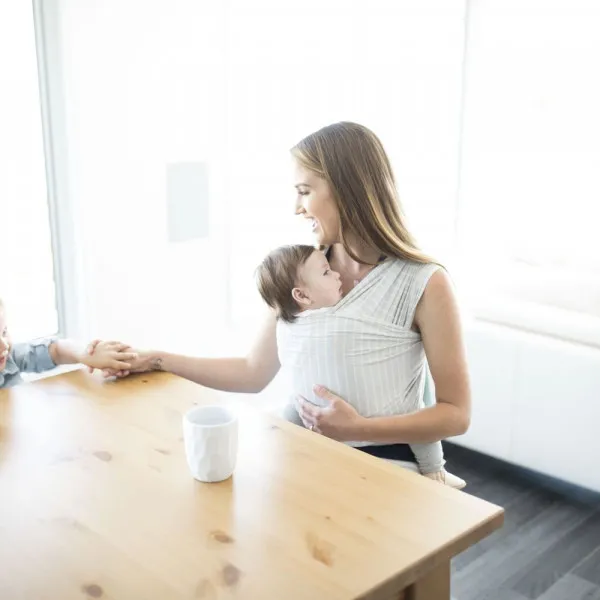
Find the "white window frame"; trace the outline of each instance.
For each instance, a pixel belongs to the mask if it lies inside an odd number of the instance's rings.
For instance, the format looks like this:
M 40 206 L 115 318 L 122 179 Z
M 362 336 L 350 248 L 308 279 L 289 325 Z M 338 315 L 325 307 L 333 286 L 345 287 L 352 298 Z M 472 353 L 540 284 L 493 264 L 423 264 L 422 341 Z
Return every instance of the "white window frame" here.
M 68 166 L 68 135 L 64 107 L 62 61 L 60 37 L 60 3 L 56 0 L 32 0 L 40 99 L 42 118 L 43 142 L 54 271 L 59 336 L 87 339 L 90 335 L 86 323 L 84 272 L 81 256 L 78 251 L 80 235 L 75 225 L 78 221 L 75 200 L 70 192 Z

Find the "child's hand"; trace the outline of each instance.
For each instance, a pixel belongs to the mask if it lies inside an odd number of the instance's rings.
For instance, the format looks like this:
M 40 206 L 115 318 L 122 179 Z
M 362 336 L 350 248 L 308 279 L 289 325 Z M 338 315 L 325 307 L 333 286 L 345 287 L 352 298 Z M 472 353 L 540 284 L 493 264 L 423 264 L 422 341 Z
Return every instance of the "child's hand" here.
M 126 344 L 114 341 L 107 342 L 94 340 L 88 347 L 86 352 L 83 357 L 81 362 L 89 367 L 90 373 L 95 369 L 106 371 L 122 372 L 127 371 L 131 368 L 130 361 L 137 359 L 137 354 Z

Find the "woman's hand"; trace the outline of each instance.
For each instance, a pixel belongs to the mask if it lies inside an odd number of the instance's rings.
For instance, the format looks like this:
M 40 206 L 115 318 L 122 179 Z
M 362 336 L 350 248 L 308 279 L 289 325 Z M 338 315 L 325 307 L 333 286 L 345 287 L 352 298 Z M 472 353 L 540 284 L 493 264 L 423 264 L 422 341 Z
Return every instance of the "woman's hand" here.
M 366 420 L 351 405 L 341 398 L 322 386 L 318 385 L 314 387 L 314 393 L 329 404 L 325 407 L 320 407 L 313 404 L 301 396 L 298 396 L 299 414 L 306 428 L 338 441 L 360 441 L 362 428 Z
M 127 351 L 127 355 L 133 357 L 128 360 L 129 366 L 127 369 L 119 369 L 115 364 L 115 368 L 100 367 L 95 361 L 95 357 L 102 348 L 105 343 L 100 340 L 93 340 L 86 349 L 87 354 L 90 355 L 90 360 L 84 363 L 88 365 L 88 369 L 91 374 L 95 368 L 101 369 L 104 377 L 117 377 L 121 378 L 127 376 L 131 373 L 138 372 L 145 372 L 152 369 L 149 358 L 142 352 L 136 352 L 129 346 L 121 343 L 122 351 Z
M 131 362 L 138 358 L 138 354 L 127 345 L 120 342 L 112 341 L 101 341 L 95 340 L 93 343 L 93 351 L 89 353 L 88 348 L 81 358 L 81 362 L 87 366 L 91 370 L 97 369 L 114 371 L 118 372 L 127 370 L 131 368 Z

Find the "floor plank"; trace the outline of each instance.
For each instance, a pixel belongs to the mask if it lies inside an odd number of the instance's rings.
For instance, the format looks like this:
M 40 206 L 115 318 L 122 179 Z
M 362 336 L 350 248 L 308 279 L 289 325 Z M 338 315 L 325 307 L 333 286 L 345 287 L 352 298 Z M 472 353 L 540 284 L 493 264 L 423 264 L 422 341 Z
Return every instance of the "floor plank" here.
M 567 574 L 557 582 L 542 595 L 535 600 L 600 600 L 600 588 L 574 575 Z
M 600 587 L 600 547 L 595 552 L 591 553 L 586 560 L 582 561 L 579 566 L 574 569 L 573 573 L 578 576 Z
M 538 555 L 534 562 L 529 565 L 524 575 L 520 577 L 513 577 L 508 583 L 512 589 L 517 590 L 528 598 L 538 598 L 566 573 L 568 573 L 584 560 L 595 552 L 600 544 L 600 513 L 596 512 L 587 519 L 558 540 L 552 547 Z
M 445 444 L 448 470 L 467 480 L 466 492 L 503 506 L 506 511 L 504 528 L 454 559 L 452 567 L 452 594 L 454 600 L 600 600 L 600 495 L 450 444 Z

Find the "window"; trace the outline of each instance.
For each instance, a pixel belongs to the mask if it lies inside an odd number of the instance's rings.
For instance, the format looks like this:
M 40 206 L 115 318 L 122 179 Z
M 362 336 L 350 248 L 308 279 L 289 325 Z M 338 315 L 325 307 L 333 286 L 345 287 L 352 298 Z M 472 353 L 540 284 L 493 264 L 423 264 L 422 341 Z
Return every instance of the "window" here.
M 31 4 L 20 0 L 8 0 L 0 4 L 0 78 L 2 85 L 0 101 L 0 210 L 2 261 L 0 293 L 7 305 L 12 336 L 17 340 L 34 338 L 55 333 L 59 330 L 45 169 L 44 144 L 39 93 L 34 24 Z
M 459 235 L 463 268 L 461 280 L 477 314 L 495 320 L 600 346 L 600 237 L 597 233 L 597 221 L 600 216 L 600 111 L 600 88 L 596 77 L 600 47 L 600 5 L 596 2 L 556 0 L 550 2 L 487 0 L 470 3 L 466 67 Z

